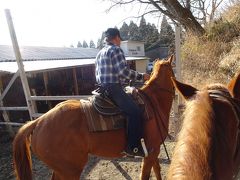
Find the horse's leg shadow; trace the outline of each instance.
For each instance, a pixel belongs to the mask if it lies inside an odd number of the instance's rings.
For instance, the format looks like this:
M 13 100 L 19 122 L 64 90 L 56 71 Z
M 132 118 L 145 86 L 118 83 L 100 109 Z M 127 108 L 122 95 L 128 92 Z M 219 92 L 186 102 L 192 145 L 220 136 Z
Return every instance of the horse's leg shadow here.
M 96 166 L 100 160 L 101 159 L 95 156 L 89 156 L 89 160 L 81 175 L 81 179 L 86 179 L 86 178 L 90 173 Z
M 132 180 L 132 179 L 129 175 L 121 166 L 116 160 L 111 160 L 111 161 L 113 164 L 125 178 L 127 180 Z

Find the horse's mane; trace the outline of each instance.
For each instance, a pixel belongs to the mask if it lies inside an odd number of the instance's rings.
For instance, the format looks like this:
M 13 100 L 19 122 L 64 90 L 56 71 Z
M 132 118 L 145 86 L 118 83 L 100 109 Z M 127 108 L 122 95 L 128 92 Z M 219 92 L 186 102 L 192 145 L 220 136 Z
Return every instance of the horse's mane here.
M 190 177 L 195 180 L 200 179 L 211 179 L 211 173 L 207 157 L 209 157 L 211 152 L 210 146 L 211 144 L 212 122 L 213 111 L 211 106 L 211 102 L 209 99 L 208 91 L 204 90 L 197 93 L 194 100 L 188 101 L 186 105 L 186 109 L 184 115 L 184 121 L 182 125 L 182 129 L 179 134 L 178 139 L 174 153 L 171 166 L 169 172 L 170 179 L 186 179 Z M 202 143 L 195 143 L 200 142 Z

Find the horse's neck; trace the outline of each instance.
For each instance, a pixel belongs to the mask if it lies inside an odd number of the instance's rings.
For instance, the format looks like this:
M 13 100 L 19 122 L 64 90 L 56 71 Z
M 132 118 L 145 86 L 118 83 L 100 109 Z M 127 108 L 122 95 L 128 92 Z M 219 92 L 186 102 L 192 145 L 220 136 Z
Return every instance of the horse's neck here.
M 169 172 L 170 179 L 174 178 L 181 179 L 181 178 L 188 179 L 210 179 L 211 175 L 210 160 L 210 152 L 212 128 L 212 120 L 211 122 L 212 114 L 212 109 L 207 92 L 202 93 L 204 94 L 199 94 L 203 97 L 195 100 L 188 102 L 182 127 L 182 129 L 179 134 L 178 139 Z
M 173 98 L 173 94 L 169 93 L 171 91 L 169 88 L 169 92 L 165 91 L 162 91 L 157 88 L 153 86 L 148 86 L 142 89 L 142 90 L 148 97 L 149 101 L 151 101 L 152 107 L 156 111 L 161 112 L 165 112 L 163 113 L 169 114 L 171 109 Z M 166 90 L 168 90 L 167 88 Z

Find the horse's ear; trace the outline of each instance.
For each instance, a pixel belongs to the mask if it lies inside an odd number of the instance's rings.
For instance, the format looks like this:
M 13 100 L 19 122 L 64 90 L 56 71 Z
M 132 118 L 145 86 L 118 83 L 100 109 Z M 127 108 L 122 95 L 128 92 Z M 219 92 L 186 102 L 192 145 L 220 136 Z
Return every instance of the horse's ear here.
M 168 59 L 167 61 L 168 61 L 171 65 L 174 59 L 174 54 L 172 54 Z
M 180 93 L 183 97 L 183 98 L 187 100 L 194 96 L 198 90 L 195 88 L 189 85 L 182 83 L 178 81 L 174 78 L 172 78 L 172 81 L 174 86 Z
M 232 79 L 228 85 L 228 89 L 234 98 L 240 99 L 240 72 L 238 75 L 233 78 Z

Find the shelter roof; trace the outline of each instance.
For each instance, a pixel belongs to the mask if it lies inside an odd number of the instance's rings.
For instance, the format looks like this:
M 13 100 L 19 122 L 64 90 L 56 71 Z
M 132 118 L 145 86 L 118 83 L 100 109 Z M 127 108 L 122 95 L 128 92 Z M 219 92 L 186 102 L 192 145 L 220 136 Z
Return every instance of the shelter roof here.
M 70 59 L 82 59 L 95 58 L 99 50 L 94 48 L 76 48 L 56 47 L 48 47 L 28 46 L 21 46 L 20 49 L 21 55 L 23 60 L 49 60 Z M 4 45 L 0 45 L 0 62 L 13 61 L 15 61 L 15 57 L 14 52 L 12 46 Z
M 95 63 L 95 58 L 99 50 L 91 48 L 77 48 L 45 47 L 24 46 L 19 48 L 20 50 L 23 61 L 25 72 L 37 72 L 53 70 L 58 69 L 81 66 L 90 65 Z M 0 74 L 12 73 L 16 72 L 18 68 L 12 46 L 0 45 Z M 126 60 L 144 60 L 149 59 L 146 57 L 126 57 Z

